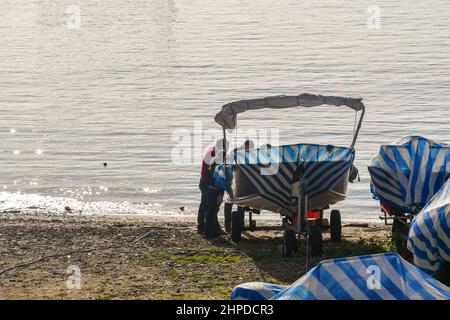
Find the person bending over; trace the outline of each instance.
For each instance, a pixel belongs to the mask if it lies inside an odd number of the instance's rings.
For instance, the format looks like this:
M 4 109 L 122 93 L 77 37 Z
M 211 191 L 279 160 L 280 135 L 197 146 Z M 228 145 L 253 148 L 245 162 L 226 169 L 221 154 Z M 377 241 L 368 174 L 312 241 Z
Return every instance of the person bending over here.
M 208 179 L 207 202 L 207 207 L 205 219 L 205 238 L 214 238 L 225 233 L 221 230 L 217 215 L 220 209 L 221 204 L 223 200 L 224 190 L 216 182 L 216 176 L 215 172 L 217 165 L 224 163 L 223 162 L 224 152 L 219 150 L 214 158 L 209 168 L 208 173 Z
M 205 227 L 204 222 L 207 209 L 207 193 L 209 185 L 208 182 L 208 171 L 213 159 L 217 152 L 223 150 L 224 139 L 220 139 L 216 141 L 215 146 L 212 146 L 206 150 L 202 160 L 201 171 L 201 175 L 199 183 L 199 188 L 201 192 L 201 199 L 198 211 L 197 228 L 197 233 L 202 235 L 205 231 L 204 229 Z M 228 147 L 228 142 L 225 140 L 226 147 Z

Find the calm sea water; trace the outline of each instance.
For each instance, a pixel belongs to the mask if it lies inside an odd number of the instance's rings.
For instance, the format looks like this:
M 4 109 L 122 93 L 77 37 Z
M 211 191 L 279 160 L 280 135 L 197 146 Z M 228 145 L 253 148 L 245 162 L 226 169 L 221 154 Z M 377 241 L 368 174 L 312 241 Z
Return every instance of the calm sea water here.
M 369 191 L 369 177 L 366 166 L 379 145 L 396 140 L 407 134 L 420 134 L 444 142 L 450 140 L 450 55 L 449 0 L 411 2 L 407 0 L 389 1 L 311 1 L 272 1 L 112 0 L 108 1 L 92 0 L 2 0 L 0 8 L 0 210 L 63 211 L 65 204 L 83 212 L 104 213 L 120 212 L 182 214 L 195 213 L 199 197 L 198 186 L 199 166 L 195 159 L 183 165 L 173 165 L 171 158 L 174 132 L 184 132 L 185 136 L 194 131 L 195 121 L 207 130 L 218 129 L 212 118 L 223 104 L 237 99 L 306 92 L 364 98 L 368 113 L 357 146 L 357 164 L 361 173 L 361 182 L 350 185 L 348 200 L 339 204 L 348 219 L 376 219 L 378 208 Z M 324 107 L 307 110 L 257 112 L 240 116 L 239 126 L 261 129 L 272 128 L 280 130 L 280 143 L 316 142 L 348 145 L 351 140 L 354 117 L 353 112 Z M 79 29 L 66 21 L 74 16 L 72 4 L 80 8 L 81 24 Z M 206 147 L 213 139 L 205 133 L 201 147 Z M 370 19 L 380 8 L 381 20 Z

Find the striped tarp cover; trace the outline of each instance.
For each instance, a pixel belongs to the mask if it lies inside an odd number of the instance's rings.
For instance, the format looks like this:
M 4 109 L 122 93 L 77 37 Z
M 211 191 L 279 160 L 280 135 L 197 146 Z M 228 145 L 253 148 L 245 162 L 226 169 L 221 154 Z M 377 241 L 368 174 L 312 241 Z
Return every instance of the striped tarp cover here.
M 414 254 L 414 264 L 429 274 L 434 274 L 441 266 L 443 262 L 450 262 L 450 178 L 441 189 L 420 213 L 415 218 L 410 229 L 408 241 L 408 249 Z
M 450 146 L 441 143 L 436 143 L 431 140 L 418 136 L 408 136 L 394 144 L 381 146 L 378 154 L 374 156 L 368 169 L 371 176 L 371 188 L 375 198 L 403 212 L 408 213 L 416 214 L 424 207 L 450 176 Z
M 268 300 L 277 294 L 283 291 L 287 287 L 285 286 L 268 283 L 260 282 L 249 282 L 236 286 L 232 292 L 231 297 L 232 300 Z
M 288 210 L 293 203 L 297 199 L 297 195 L 293 193 L 294 173 L 298 172 L 306 182 L 306 188 L 310 199 L 318 196 L 322 193 L 331 189 L 343 178 L 347 178 L 355 156 L 354 149 L 329 145 L 305 144 L 296 144 L 277 147 L 266 147 L 244 151 L 230 152 L 227 157 L 227 166 L 237 166 L 257 190 L 260 196 L 274 203 L 278 206 Z M 225 175 L 225 166 L 217 166 L 218 174 L 223 179 L 215 179 L 221 186 L 231 184 L 225 179 L 230 179 L 230 174 Z
M 263 283 L 257 283 L 243 284 L 236 287 L 231 294 L 231 299 L 265 299 L 269 298 L 275 300 L 446 300 L 450 299 L 450 289 L 406 261 L 395 253 L 386 253 L 365 256 L 327 260 L 323 261 L 287 288 L 275 285 Z M 251 290 L 259 291 L 251 293 Z

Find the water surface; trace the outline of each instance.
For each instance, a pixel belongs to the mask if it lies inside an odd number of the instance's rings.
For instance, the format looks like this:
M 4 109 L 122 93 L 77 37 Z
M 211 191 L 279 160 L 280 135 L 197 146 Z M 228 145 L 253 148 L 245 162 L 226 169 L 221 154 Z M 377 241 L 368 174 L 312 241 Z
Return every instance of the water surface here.
M 185 206 L 185 213 L 194 213 L 198 202 L 198 164 L 172 165 L 173 131 L 181 129 L 194 130 L 194 121 L 200 121 L 204 129 L 218 129 L 212 118 L 223 104 L 238 99 L 307 92 L 321 94 L 363 97 L 367 108 L 367 114 L 357 146 L 357 164 L 361 173 L 361 182 L 350 185 L 348 200 L 340 204 L 346 218 L 376 219 L 378 208 L 369 191 L 367 165 L 380 144 L 390 142 L 408 134 L 421 134 L 440 141 L 449 142 L 450 34 L 448 15 L 450 4 L 447 0 L 420 1 L 290 1 L 232 1 L 124 0 L 97 1 L 3 0 L 0 5 L 0 189 L 0 209 L 25 208 L 59 211 L 67 204 L 86 212 L 180 213 L 179 207 Z M 348 146 L 352 136 L 354 113 L 329 107 L 311 110 L 265 111 L 240 116 L 239 127 L 280 129 L 280 143 L 318 142 Z M 75 4 L 81 9 L 81 28 L 76 31 L 66 27 L 67 7 Z M 378 5 L 381 10 L 381 29 L 367 28 L 368 7 Z M 202 146 L 206 147 L 212 138 L 205 135 Z

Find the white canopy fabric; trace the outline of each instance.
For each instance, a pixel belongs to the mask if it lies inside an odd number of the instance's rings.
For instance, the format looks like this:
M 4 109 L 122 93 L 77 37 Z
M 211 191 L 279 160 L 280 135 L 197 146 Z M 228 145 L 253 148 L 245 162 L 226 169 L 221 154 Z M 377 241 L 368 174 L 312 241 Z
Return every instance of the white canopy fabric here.
M 296 96 L 289 96 L 285 95 L 268 97 L 260 99 L 241 100 L 224 105 L 219 113 L 216 114 L 215 121 L 225 129 L 236 129 L 237 114 L 250 110 L 254 110 L 268 108 L 277 109 L 297 107 L 314 107 L 322 105 L 329 105 L 340 106 L 344 105 L 356 111 L 364 110 L 364 106 L 361 99 L 346 98 L 330 96 L 313 95 L 304 93 Z

